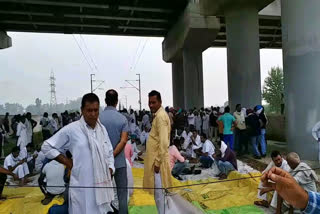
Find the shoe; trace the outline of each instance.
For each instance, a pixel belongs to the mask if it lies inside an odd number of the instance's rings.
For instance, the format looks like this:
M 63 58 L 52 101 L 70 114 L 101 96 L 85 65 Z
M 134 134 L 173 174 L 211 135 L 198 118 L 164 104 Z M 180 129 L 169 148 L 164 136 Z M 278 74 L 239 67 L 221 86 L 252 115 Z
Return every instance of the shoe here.
M 260 157 L 264 158 L 266 157 L 266 154 L 265 154 Z
M 255 154 L 254 158 L 257 159 L 261 159 L 261 156 L 256 156 Z
M 44 205 L 48 205 L 53 199 L 53 197 L 48 197 L 43 200 L 40 202 Z

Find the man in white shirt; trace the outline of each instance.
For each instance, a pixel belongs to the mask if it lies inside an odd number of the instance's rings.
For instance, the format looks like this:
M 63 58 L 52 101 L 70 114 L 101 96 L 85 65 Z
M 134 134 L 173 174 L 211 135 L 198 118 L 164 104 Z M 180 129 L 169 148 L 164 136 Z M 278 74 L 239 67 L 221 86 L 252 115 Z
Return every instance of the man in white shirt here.
M 204 112 L 202 115 L 202 132 L 206 134 L 207 137 L 209 137 L 209 115 Z
M 27 181 L 25 178 L 25 176 L 29 174 L 28 165 L 27 167 L 26 161 L 25 159 L 21 160 L 18 158 L 20 152 L 19 147 L 14 147 L 11 152 L 5 159 L 4 164 L 4 168 L 12 172 L 17 175 L 20 181 L 20 186 L 23 186 Z
M 144 130 L 141 134 L 140 137 L 140 141 L 142 145 L 145 145 L 147 141 L 149 136 L 150 128 L 146 126 L 145 125 Z
M 201 134 L 202 123 L 202 119 L 198 112 L 195 112 L 195 127 L 199 134 L 200 132 Z
M 277 167 L 282 169 L 288 172 L 290 171 L 290 167 L 287 162 L 282 156 L 279 151 L 272 151 L 271 156 L 272 160 L 267 167 L 262 173 L 264 173 L 268 171 L 273 167 Z M 261 182 L 259 185 L 258 196 L 256 197 L 260 199 L 263 201 L 255 201 L 254 204 L 258 206 L 268 207 L 271 205 L 272 207 L 276 208 L 277 206 L 277 192 L 274 192 L 274 194 L 272 200 L 270 204 L 269 203 L 267 199 L 267 195 L 268 194 L 264 193 L 268 191 L 263 191 L 259 190 L 263 187 Z
M 195 124 L 195 116 L 191 110 L 190 113 L 188 115 L 188 124 L 190 128 L 191 124 L 193 127 Z
M 54 160 L 52 160 L 43 167 L 41 175 L 39 179 L 39 186 L 42 192 L 44 193 L 45 197 L 41 202 L 44 206 L 45 205 L 49 204 L 56 195 L 60 195 L 64 193 L 66 188 L 65 187 L 64 174 L 65 176 L 65 166 Z M 46 180 L 45 185 L 43 181 Z
M 213 144 L 210 140 L 207 139 L 207 135 L 204 133 L 202 133 L 201 136 L 201 141 L 203 144 L 202 149 L 197 150 L 197 153 L 200 157 L 200 163 L 201 163 L 203 168 L 210 168 L 212 165 L 214 161 L 213 162 L 212 156 L 215 152 L 215 148 Z
M 36 121 L 32 119 L 32 116 L 30 112 L 29 111 L 26 115 L 25 125 L 27 130 L 27 144 L 32 143 L 33 134 L 33 130 L 34 128 L 37 124 L 37 122 Z
M 320 121 L 317 123 L 316 123 L 312 130 L 312 134 L 314 138 L 317 142 L 319 146 L 319 152 L 318 159 L 320 163 Z
M 19 145 L 20 149 L 21 151 L 28 143 L 27 128 L 25 124 L 26 118 L 23 116 L 22 115 L 19 119 L 19 122 L 17 126 L 17 130 L 16 134 L 18 138 L 17 145 L 18 147 Z
M 69 188 L 69 214 L 88 213 L 92 213 L 103 214 L 109 211 L 113 211 L 109 205 L 114 198 L 114 194 L 112 180 L 111 176 L 114 172 L 114 165 L 113 148 L 110 141 L 109 136 L 105 128 L 98 119 L 99 115 L 100 102 L 98 96 L 92 93 L 83 96 L 81 106 L 82 115 L 81 119 L 66 126 L 49 139 L 45 141 L 42 147 L 42 151 L 48 159 L 53 159 L 65 165 L 71 171 L 70 186 L 99 187 L 101 188 Z M 63 153 L 68 150 L 71 152 L 73 159 L 67 158 Z
M 45 156 L 43 152 L 40 150 L 39 152 L 38 150 L 37 156 L 35 160 L 35 167 L 34 171 L 35 173 L 39 173 L 41 170 L 43 166 L 45 160 Z
M 202 145 L 200 136 L 199 136 L 197 131 L 195 130 L 192 131 L 192 136 L 190 137 L 188 143 L 189 141 L 189 144 L 186 150 L 187 157 L 191 159 L 195 159 L 197 157 L 195 151 L 196 150 L 200 149 L 201 147 L 202 149 Z

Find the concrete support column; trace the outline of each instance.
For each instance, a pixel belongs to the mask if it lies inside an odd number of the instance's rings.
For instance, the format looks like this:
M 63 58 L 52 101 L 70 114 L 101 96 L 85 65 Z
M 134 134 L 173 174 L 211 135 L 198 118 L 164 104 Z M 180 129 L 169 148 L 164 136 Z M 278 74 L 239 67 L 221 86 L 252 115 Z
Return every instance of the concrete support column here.
M 204 106 L 203 77 L 202 51 L 200 51 L 193 49 L 183 49 L 182 54 L 183 52 L 183 61 L 184 77 L 185 109 L 188 110 L 195 107 L 200 108 Z
M 185 107 L 184 88 L 184 78 L 183 61 L 181 56 L 180 58 L 176 59 L 172 62 L 172 79 L 173 99 L 173 104 L 174 108 L 183 108 Z
M 227 39 L 228 80 L 229 98 L 229 104 L 232 111 L 235 109 L 236 104 L 240 103 L 243 107 L 252 108 L 256 105 L 261 104 L 261 83 L 260 68 L 259 35 L 258 8 L 249 5 L 241 8 L 232 9 L 225 11 Z
M 314 0 L 303 1 L 297 0 L 282 0 L 282 32 L 284 73 L 287 132 L 288 150 L 297 152 L 303 159 L 314 160 L 318 159 L 319 144 L 313 138 L 311 134 L 312 127 L 320 120 L 320 38 L 320 30 L 319 26 L 320 20 L 320 0 Z
M 0 49 L 4 49 L 8 48 L 12 46 L 12 42 L 11 37 L 9 37 L 5 31 L 0 31 Z

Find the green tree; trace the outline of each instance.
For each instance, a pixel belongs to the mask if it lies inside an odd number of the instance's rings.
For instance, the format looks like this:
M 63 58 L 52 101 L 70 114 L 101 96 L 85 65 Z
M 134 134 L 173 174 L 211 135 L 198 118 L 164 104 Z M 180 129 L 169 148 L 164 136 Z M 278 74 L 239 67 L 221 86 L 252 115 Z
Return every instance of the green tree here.
M 282 95 L 284 92 L 283 69 L 279 67 L 273 67 L 269 72 L 267 77 L 264 82 L 262 98 L 269 104 L 271 112 L 279 113 L 281 111 Z

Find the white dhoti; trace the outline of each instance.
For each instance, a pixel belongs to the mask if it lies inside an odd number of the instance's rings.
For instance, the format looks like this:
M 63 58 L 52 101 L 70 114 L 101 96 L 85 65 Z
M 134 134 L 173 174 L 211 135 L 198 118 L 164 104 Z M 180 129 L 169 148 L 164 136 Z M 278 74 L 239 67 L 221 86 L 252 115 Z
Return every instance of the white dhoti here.
M 262 200 L 267 201 L 268 201 L 267 197 L 267 193 L 260 196 L 260 194 L 261 190 L 259 189 L 263 188 L 263 186 L 261 182 L 260 181 L 258 192 L 258 196 L 256 197 Z M 270 206 L 275 207 L 273 208 L 277 208 L 277 193 L 275 190 L 274 192 L 271 203 L 270 202 Z
M 20 165 L 17 167 L 16 168 L 13 172 L 13 173 L 17 175 L 19 179 L 21 179 L 25 177 L 25 176 L 29 174 L 29 171 L 28 166 L 25 162 L 24 164 Z
M 162 189 L 155 189 L 154 192 L 154 197 L 158 212 L 158 214 L 164 214 L 165 212 L 165 197 L 164 190 Z M 154 187 L 157 188 L 162 188 L 161 174 L 159 173 L 155 173 L 154 179 Z

